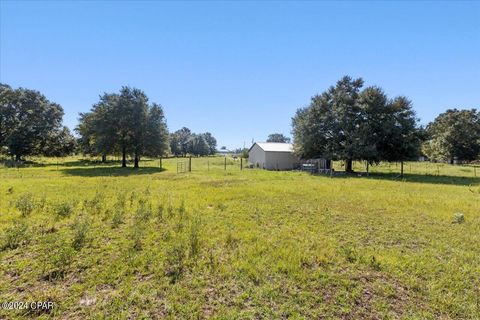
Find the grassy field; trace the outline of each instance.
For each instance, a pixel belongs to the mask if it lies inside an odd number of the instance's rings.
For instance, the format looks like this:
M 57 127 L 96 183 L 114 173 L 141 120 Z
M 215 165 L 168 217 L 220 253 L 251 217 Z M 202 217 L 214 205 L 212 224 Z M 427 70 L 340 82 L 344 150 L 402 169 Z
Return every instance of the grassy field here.
M 142 162 L 139 170 L 118 168 L 118 163 L 101 165 L 70 158 L 58 161 L 54 159 L 39 159 L 36 165 L 23 168 L 0 168 L 0 301 L 53 301 L 55 305 L 50 311 L 32 310 L 0 310 L 0 318 L 127 319 L 141 318 L 296 319 L 480 319 L 480 179 L 474 176 L 473 168 L 421 163 L 406 163 L 404 179 L 395 178 L 400 168 L 396 165 L 372 167 L 370 176 L 314 176 L 299 172 L 275 172 L 247 169 L 239 171 L 239 162 L 229 159 L 225 171 L 223 158 L 193 159 L 192 172 L 177 173 L 177 166 L 184 159 L 165 159 L 160 170 L 158 160 Z

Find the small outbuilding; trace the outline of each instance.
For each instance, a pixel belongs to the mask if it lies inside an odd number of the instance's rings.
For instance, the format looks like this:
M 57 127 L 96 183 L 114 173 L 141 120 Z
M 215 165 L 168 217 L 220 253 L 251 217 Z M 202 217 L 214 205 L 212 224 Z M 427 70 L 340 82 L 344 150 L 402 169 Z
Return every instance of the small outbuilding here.
M 299 166 L 300 160 L 293 154 L 293 144 L 288 143 L 255 142 L 249 150 L 249 162 L 256 168 L 260 168 L 270 170 L 291 170 Z

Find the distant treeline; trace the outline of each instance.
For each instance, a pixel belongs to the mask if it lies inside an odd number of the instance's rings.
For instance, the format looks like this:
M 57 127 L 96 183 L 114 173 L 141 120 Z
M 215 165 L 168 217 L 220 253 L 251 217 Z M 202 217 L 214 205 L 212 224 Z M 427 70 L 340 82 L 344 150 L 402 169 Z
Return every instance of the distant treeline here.
M 475 109 L 465 110 L 449 109 L 425 127 L 419 126 L 411 101 L 404 97 L 388 98 L 380 87 L 363 87 L 363 80 L 345 76 L 323 93 L 313 96 L 309 105 L 298 110 L 292 120 L 294 150 L 301 158 L 322 158 L 345 160 L 347 171 L 352 169 L 350 164 L 355 160 L 364 160 L 369 162 L 414 160 L 423 155 L 434 161 L 473 161 L 480 157 L 480 112 Z M 104 161 L 107 155 L 121 155 L 123 167 L 127 165 L 127 157 L 134 159 L 134 166 L 138 167 L 140 158 L 144 156 L 155 157 L 169 155 L 181 156 L 192 155 L 206 156 L 216 153 L 217 142 L 211 133 L 193 133 L 186 127 L 169 134 L 162 106 L 156 103 L 151 103 L 144 92 L 136 88 L 124 87 L 117 93 L 104 93 L 88 112 L 80 113 L 79 124 L 75 129 L 78 139 L 62 123 L 64 112 L 60 105 L 50 101 L 40 92 L 23 88 L 14 89 L 5 84 L 0 84 L 0 153 L 8 155 L 18 161 L 25 157 L 34 155 L 61 156 L 78 153 L 101 157 Z M 268 141 L 287 143 L 290 139 L 280 134 L 271 134 Z

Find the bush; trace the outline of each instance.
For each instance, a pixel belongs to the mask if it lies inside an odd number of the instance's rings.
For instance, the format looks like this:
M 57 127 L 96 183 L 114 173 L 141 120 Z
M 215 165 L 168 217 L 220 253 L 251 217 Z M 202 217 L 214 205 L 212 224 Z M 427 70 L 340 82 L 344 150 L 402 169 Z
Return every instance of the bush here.
M 74 260 L 75 255 L 75 251 L 70 242 L 63 238 L 57 233 L 53 233 L 48 235 L 44 238 L 43 251 L 40 257 L 43 270 L 43 279 L 50 281 L 64 278 Z
M 55 214 L 60 217 L 66 217 L 70 215 L 73 211 L 73 206 L 72 204 L 67 202 L 62 202 L 64 203 L 57 204 L 55 207 Z
M 124 210 L 122 209 L 118 209 L 113 212 L 112 221 L 112 228 L 116 228 L 121 224 L 123 223 L 124 217 Z
M 11 249 L 15 249 L 29 242 L 28 231 L 28 226 L 23 222 L 15 222 L 14 225 L 6 229 L 1 240 L 0 247 L 1 251 Z
M 136 222 L 139 223 L 144 222 L 148 222 L 151 216 L 152 212 L 150 203 L 148 203 L 144 200 L 143 199 L 139 201 L 139 204 L 134 217 Z
M 24 217 L 30 214 L 35 208 L 35 203 L 33 195 L 30 193 L 25 193 L 27 194 L 23 194 L 16 200 L 15 205 L 15 207 L 20 211 L 23 217 Z
M 84 245 L 86 241 L 88 232 L 90 227 L 90 226 L 89 222 L 85 219 L 81 220 L 76 219 L 75 223 L 73 226 L 74 235 L 72 243 L 72 247 L 77 251 L 81 249 Z
M 105 197 L 104 193 L 100 192 L 97 190 L 94 196 L 91 200 L 86 200 L 84 203 L 84 207 L 89 210 L 92 214 L 97 214 L 101 212 L 103 205 Z
M 170 277 L 171 282 L 174 283 L 181 277 L 184 271 L 185 267 L 185 247 L 181 241 L 177 242 L 170 247 L 166 254 L 165 268 L 165 272 L 168 277 Z

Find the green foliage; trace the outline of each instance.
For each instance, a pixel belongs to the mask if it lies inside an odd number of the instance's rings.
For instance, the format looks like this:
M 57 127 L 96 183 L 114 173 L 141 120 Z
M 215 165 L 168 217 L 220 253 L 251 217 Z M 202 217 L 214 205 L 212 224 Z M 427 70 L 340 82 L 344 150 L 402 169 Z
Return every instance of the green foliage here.
M 45 155 L 54 155 L 52 154 L 66 155 L 72 151 L 70 145 L 73 139 L 68 129 L 62 126 L 63 110 L 61 106 L 48 100 L 44 95 L 37 91 L 22 88 L 14 89 L 6 85 L 0 84 L 0 147 L 6 147 L 9 154 L 15 155 L 16 160 L 20 160 L 23 156 L 44 154 Z
M 266 141 L 267 142 L 271 142 L 284 143 L 288 143 L 290 142 L 290 138 L 287 137 L 281 133 L 272 133 L 271 135 L 270 133 Z
M 44 279 L 51 281 L 63 279 L 68 271 L 73 262 L 75 255 L 75 249 L 62 237 L 56 234 L 51 234 L 45 240 L 44 251 L 40 257 L 41 259 L 42 272 Z
M 354 79 L 347 76 L 339 80 L 336 85 L 319 95 L 313 97 L 309 106 L 298 110 L 292 121 L 294 138 L 295 152 L 302 158 L 317 158 L 322 157 L 327 159 L 346 160 L 347 166 L 346 170 L 350 172 L 351 160 L 366 160 L 371 163 L 383 160 L 388 161 L 402 161 L 414 159 L 418 155 L 422 136 L 409 100 L 403 96 L 389 99 L 379 87 L 368 87 L 362 90 L 363 82 L 362 78 Z
M 186 254 L 185 244 L 181 241 L 177 241 L 168 249 L 166 253 L 165 270 L 165 274 L 169 277 L 171 282 L 174 283 L 182 276 L 186 268 L 185 264 Z
M 3 234 L 0 238 L 0 251 L 11 249 L 15 249 L 19 247 L 28 243 L 30 239 L 28 229 L 28 225 L 24 222 L 20 221 L 16 221 L 13 225 L 4 230 Z
M 89 221 L 85 218 L 80 218 L 82 219 L 76 219 L 74 225 L 72 226 L 73 232 L 73 237 L 72 246 L 75 250 L 79 250 L 85 245 L 90 227 L 90 225 Z
M 126 166 L 126 158 L 128 152 L 134 154 L 136 168 L 138 166 L 138 161 L 141 156 L 162 156 L 167 150 L 168 132 L 162 107 L 156 103 L 148 104 L 148 98 L 144 92 L 136 88 L 122 87 L 118 94 L 105 94 L 100 97 L 100 101 L 92 106 L 91 112 L 80 114 L 80 122 L 76 130 L 81 135 L 80 144 L 84 152 L 92 155 L 118 153 L 122 154 L 122 166 Z
M 35 208 L 35 200 L 32 194 L 30 193 L 26 193 L 19 196 L 15 203 L 15 207 L 20 211 L 23 217 L 24 217 L 30 214 Z
M 73 211 L 74 207 L 71 202 L 62 202 L 56 205 L 55 204 L 54 210 L 55 214 L 59 217 L 66 217 L 70 215 Z
M 467 110 L 450 109 L 441 114 L 432 122 L 427 127 L 427 131 L 429 138 L 424 144 L 422 150 L 425 155 L 430 159 L 435 160 L 453 162 L 454 159 L 471 161 L 480 158 L 480 112 L 475 109 Z

